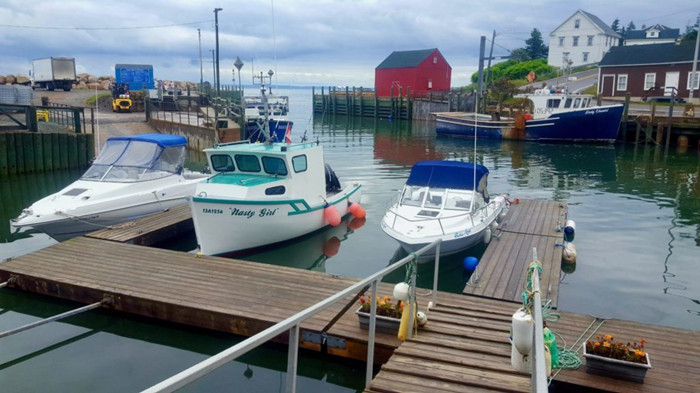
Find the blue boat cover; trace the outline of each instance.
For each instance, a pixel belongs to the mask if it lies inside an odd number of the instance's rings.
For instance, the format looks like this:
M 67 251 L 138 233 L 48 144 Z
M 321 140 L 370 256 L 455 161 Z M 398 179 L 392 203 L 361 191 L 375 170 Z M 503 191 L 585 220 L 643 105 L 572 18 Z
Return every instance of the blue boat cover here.
M 406 184 L 409 185 L 442 188 L 473 190 L 475 183 L 479 187 L 481 179 L 489 173 L 488 169 L 482 165 L 455 161 L 420 161 L 413 166 Z M 476 173 L 476 181 L 474 181 L 474 174 Z M 474 170 L 476 166 L 476 172 Z
M 187 146 L 187 140 L 184 136 L 165 134 L 159 134 L 151 133 L 149 134 L 143 134 L 131 136 L 124 136 L 112 137 L 108 138 L 108 141 L 116 140 L 141 141 L 155 143 L 162 147 L 179 146 Z

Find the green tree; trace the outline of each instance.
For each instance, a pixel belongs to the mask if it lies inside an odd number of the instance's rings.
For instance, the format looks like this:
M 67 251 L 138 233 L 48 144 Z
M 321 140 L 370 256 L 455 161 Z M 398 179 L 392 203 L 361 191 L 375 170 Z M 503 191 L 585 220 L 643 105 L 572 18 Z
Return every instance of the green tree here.
M 632 22 L 631 20 L 627 26 L 627 32 L 631 31 L 632 30 L 636 30 L 636 27 L 633 21 Z
M 511 52 L 510 58 L 514 60 L 521 61 L 528 61 L 533 59 L 530 57 L 530 53 L 524 48 L 519 48 L 512 51 Z
M 548 55 L 548 47 L 544 45 L 541 33 L 537 28 L 534 28 L 531 34 L 529 39 L 525 41 L 526 43 L 526 50 L 529 54 L 531 59 L 535 59 L 546 58 Z
M 686 31 L 681 40 L 681 42 L 693 41 L 694 42 L 698 33 L 698 31 L 697 26 L 686 26 Z
M 619 18 L 617 18 L 612 22 L 611 27 L 611 29 L 617 33 L 620 33 L 620 23 Z

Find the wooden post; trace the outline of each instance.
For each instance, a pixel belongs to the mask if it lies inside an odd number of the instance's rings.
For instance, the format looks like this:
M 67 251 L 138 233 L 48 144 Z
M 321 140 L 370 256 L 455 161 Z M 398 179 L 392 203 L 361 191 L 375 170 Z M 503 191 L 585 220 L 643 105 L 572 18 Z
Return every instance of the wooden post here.
M 86 138 L 86 165 L 92 161 L 95 157 L 95 138 L 94 134 L 87 134 Z
M 87 165 L 87 155 L 88 157 L 87 150 L 88 150 L 87 145 L 87 134 L 82 134 L 77 138 L 78 146 L 77 144 L 78 154 L 78 166 L 81 168 L 85 168 Z
M 374 118 L 377 119 L 378 117 L 378 96 L 375 88 L 374 97 Z
M 360 116 L 363 117 L 364 117 L 365 113 L 364 112 L 364 105 L 363 92 L 363 88 L 361 85 L 359 89 L 360 99 L 359 97 L 360 105 Z
M 42 133 L 32 133 L 32 141 L 34 153 L 35 162 L 34 163 L 35 171 L 40 172 L 44 171 L 43 147 L 42 140 Z
M 7 133 L 0 133 L 0 176 L 8 175 L 9 171 L 8 170 L 8 156 Z
M 75 108 L 77 109 L 73 109 L 73 117 L 74 123 L 75 133 L 78 134 L 82 133 L 81 120 L 81 115 L 82 109 Z
M 672 119 L 669 119 L 668 128 L 666 135 L 666 139 L 665 146 L 667 149 L 670 145 L 670 142 L 672 130 L 673 123 Z
M 635 122 L 636 123 L 636 127 L 635 138 L 634 143 L 637 144 L 639 143 L 639 139 L 641 130 L 641 123 L 638 118 Z
M 349 88 L 347 85 L 345 88 L 345 115 L 350 117 L 351 113 L 349 109 L 350 105 Z
M 628 113 L 630 102 L 631 95 L 628 91 L 625 96 L 625 102 L 623 114 L 623 120 L 620 125 L 623 129 L 622 137 L 623 139 L 623 143 L 627 142 L 628 117 Z
M 651 113 L 651 118 L 650 122 L 653 123 L 655 122 L 655 118 L 656 102 L 654 102 L 656 101 L 652 102 Z
M 315 86 L 312 86 L 312 116 L 314 112 L 315 114 L 316 108 L 316 99 L 315 90 Z
M 41 140 L 43 151 L 43 167 L 45 171 L 52 171 L 53 169 L 52 149 L 51 142 L 51 134 L 45 134 L 41 134 Z
M 78 168 L 78 154 L 77 139 L 78 139 L 76 135 L 67 135 L 67 139 L 68 159 L 68 167 L 72 169 Z
M 656 143 L 660 146 L 663 140 L 663 134 L 664 126 L 662 122 L 659 122 L 657 125 L 656 136 Z
M 25 173 L 24 153 L 23 144 L 23 139 L 22 132 L 20 132 L 15 134 L 14 143 L 15 141 L 16 157 L 16 166 L 17 174 L 21 174 Z
M 69 139 L 68 134 L 58 134 L 60 150 L 59 154 L 60 160 L 59 169 L 65 169 L 69 168 L 69 148 L 68 150 Z
M 404 114 L 403 107 L 403 96 L 402 87 L 399 87 L 398 98 L 399 102 L 398 103 L 398 114 L 397 118 L 399 119 L 403 119 L 404 117 L 403 112 Z
M 52 168 L 55 170 L 61 169 L 61 165 L 60 152 L 61 150 L 59 144 L 59 134 L 55 133 L 51 133 L 50 136 L 51 139 L 50 144 L 51 148 Z
M 90 109 L 91 115 L 91 130 L 92 134 L 95 134 L 95 121 L 94 108 L 91 107 Z M 150 113 L 149 114 L 150 116 Z
M 409 87 L 408 85 L 406 94 L 407 100 L 407 119 L 412 119 L 412 108 L 413 110 L 412 104 L 413 100 L 411 94 L 410 85 Z

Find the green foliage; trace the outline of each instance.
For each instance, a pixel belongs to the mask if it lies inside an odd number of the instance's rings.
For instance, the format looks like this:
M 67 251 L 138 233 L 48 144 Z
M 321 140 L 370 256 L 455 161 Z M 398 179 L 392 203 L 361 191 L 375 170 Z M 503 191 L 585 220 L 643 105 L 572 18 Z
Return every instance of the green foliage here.
M 495 82 L 501 79 L 507 79 L 511 80 L 524 79 L 528 74 L 531 71 L 535 72 L 539 78 L 544 75 L 554 73 L 555 71 L 554 67 L 547 65 L 546 59 L 540 59 L 521 62 L 516 60 L 511 59 L 509 60 L 495 65 L 491 67 L 489 79 L 494 82 Z M 478 82 L 478 73 L 474 73 L 471 78 L 472 82 Z
M 681 40 L 681 42 L 695 41 L 698 33 L 698 29 L 694 26 L 686 26 L 686 31 Z
M 583 94 L 597 95 L 597 83 L 589 87 L 584 90 L 583 89 Z
M 612 22 L 611 26 L 611 29 L 617 33 L 621 32 L 620 31 L 620 22 L 619 18 L 617 18 Z
M 526 49 L 531 59 L 540 59 L 548 57 L 548 47 L 544 43 L 540 31 L 536 28 L 534 28 L 529 39 L 525 41 L 526 43 Z
M 627 26 L 626 30 L 629 32 L 631 30 L 636 30 L 636 27 L 633 21 L 632 22 L 631 20 Z
M 111 92 L 102 92 L 104 93 L 100 93 L 96 96 L 92 94 L 85 102 L 88 107 L 92 107 L 95 106 L 95 101 L 99 99 L 101 101 L 103 101 L 106 96 L 109 100 L 111 103 L 112 96 Z

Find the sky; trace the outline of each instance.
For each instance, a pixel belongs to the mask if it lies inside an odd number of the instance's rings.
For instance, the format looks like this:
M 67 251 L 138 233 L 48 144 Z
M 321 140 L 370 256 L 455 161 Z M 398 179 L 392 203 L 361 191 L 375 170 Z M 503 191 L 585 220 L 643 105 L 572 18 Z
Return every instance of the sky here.
M 234 84 L 233 65 L 238 56 L 242 60 L 241 80 L 244 85 L 252 83 L 252 75 L 273 70 L 275 85 L 334 86 L 374 86 L 374 68 L 393 51 L 438 48 L 452 67 L 452 87 L 467 85 L 470 75 L 477 70 L 480 36 L 487 36 L 487 51 L 492 34 L 496 31 L 494 55 L 506 55 L 512 50 L 523 47 L 534 27 L 540 31 L 546 44 L 552 31 L 579 9 L 592 13 L 609 25 L 618 17 L 621 27 L 632 21 L 638 29 L 645 25 L 662 24 L 685 32 L 686 26 L 694 24 L 700 11 L 700 0 L 492 0 L 488 1 L 456 0 L 250 0 L 246 1 L 148 0 L 144 1 L 128 0 L 113 1 L 93 0 L 0 0 L 0 75 L 29 73 L 33 59 L 48 57 L 75 57 L 78 74 L 114 75 L 114 64 L 152 64 L 157 79 L 198 82 L 202 72 L 204 81 L 213 81 L 212 51 L 215 47 L 214 8 L 222 8 L 218 15 L 220 80 L 222 84 Z M 198 28 L 201 32 L 201 70 L 199 37 Z

